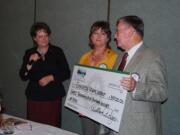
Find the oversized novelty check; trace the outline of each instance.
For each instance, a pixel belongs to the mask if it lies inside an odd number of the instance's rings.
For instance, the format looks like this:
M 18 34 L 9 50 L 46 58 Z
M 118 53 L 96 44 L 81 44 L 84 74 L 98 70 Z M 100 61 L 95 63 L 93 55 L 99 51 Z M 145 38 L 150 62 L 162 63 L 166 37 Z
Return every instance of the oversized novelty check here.
M 75 65 L 74 68 L 72 77 L 65 103 L 65 106 L 90 118 L 106 126 L 115 131 L 119 131 L 120 124 L 126 99 L 127 91 L 122 88 L 120 84 L 120 80 L 124 77 L 128 76 L 128 73 L 120 72 L 115 72 L 115 71 L 96 68 L 89 67 L 85 66 Z

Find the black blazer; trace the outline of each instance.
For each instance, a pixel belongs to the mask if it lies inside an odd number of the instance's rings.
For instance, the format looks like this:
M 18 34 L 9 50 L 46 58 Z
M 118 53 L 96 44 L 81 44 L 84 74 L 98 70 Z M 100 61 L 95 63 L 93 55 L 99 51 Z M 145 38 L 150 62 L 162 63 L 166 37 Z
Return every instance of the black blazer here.
M 54 100 L 62 97 L 65 96 L 65 90 L 63 86 L 62 82 L 70 78 L 70 70 L 66 59 L 63 51 L 61 48 L 51 45 L 50 44 L 48 50 L 45 56 L 45 60 L 40 59 L 32 64 L 32 69 L 28 72 L 26 66 L 29 61 L 29 59 L 30 55 L 36 52 L 37 48 L 38 47 L 36 47 L 26 50 L 25 54 L 23 58 L 23 62 L 19 73 L 22 80 L 27 81 L 25 80 L 29 80 L 29 82 L 25 92 L 27 99 L 32 100 L 45 101 Z M 43 77 L 52 74 L 54 77 L 54 81 L 50 82 L 50 83 L 43 87 L 38 84 L 38 81 Z

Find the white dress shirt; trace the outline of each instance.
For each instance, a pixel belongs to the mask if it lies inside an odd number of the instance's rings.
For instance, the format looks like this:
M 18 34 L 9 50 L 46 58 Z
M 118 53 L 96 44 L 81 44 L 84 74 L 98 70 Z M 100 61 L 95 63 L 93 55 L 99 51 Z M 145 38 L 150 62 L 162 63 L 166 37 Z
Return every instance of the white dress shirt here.
M 143 43 L 143 41 L 140 42 L 133 47 L 127 52 L 128 54 L 127 61 L 125 67 L 127 66 L 127 65 L 130 61 L 138 49 L 139 48 L 140 48 Z M 139 78 L 133 77 L 138 83 Z M 133 93 L 133 97 L 136 91 L 136 87 L 132 93 Z
M 127 61 L 125 67 L 127 66 L 127 65 L 130 61 L 134 55 L 135 53 L 138 49 L 139 48 L 140 48 L 143 43 L 143 41 L 140 42 L 133 47 L 129 50 L 128 50 L 127 54 L 128 53 Z

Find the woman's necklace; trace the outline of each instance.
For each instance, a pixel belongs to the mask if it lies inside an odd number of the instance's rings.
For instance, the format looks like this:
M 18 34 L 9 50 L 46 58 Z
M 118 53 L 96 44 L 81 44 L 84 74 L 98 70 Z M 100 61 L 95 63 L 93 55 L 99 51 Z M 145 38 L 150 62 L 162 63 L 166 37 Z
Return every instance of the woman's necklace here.
M 105 56 L 106 50 L 106 49 L 100 53 L 95 54 L 95 53 L 96 52 L 92 51 L 89 58 L 89 62 L 91 66 L 95 66 L 101 61 L 104 59 L 105 59 L 106 55 Z

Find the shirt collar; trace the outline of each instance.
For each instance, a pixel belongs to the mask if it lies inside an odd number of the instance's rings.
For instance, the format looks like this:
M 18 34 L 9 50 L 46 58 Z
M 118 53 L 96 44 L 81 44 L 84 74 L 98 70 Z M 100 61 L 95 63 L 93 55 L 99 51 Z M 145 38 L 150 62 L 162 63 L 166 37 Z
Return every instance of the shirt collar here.
M 137 50 L 142 46 L 143 42 L 142 40 L 141 42 L 140 42 L 132 47 L 127 53 L 128 53 L 127 61 L 126 65 L 127 65 L 134 55 Z

